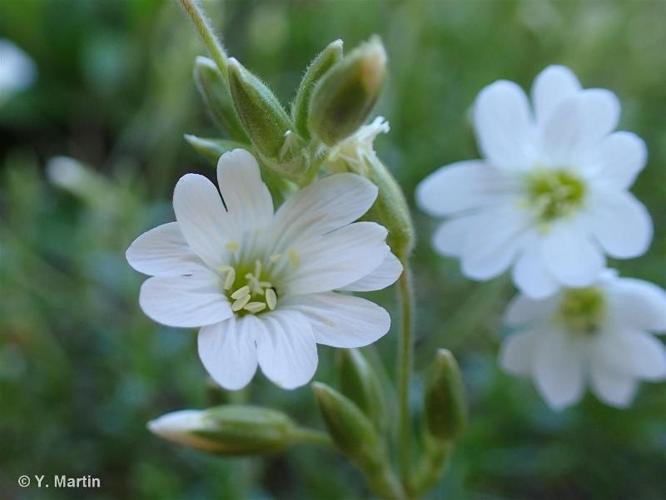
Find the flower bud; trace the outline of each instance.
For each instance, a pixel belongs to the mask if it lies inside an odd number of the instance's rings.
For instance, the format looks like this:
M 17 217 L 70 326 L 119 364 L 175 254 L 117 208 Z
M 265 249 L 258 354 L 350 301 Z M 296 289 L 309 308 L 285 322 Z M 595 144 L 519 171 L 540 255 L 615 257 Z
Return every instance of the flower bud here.
M 229 151 L 240 148 L 249 150 L 250 146 L 235 141 L 212 138 L 204 138 L 189 134 L 185 134 L 184 137 L 187 142 L 191 145 L 193 149 L 203 157 L 216 165 L 221 155 Z
M 375 425 L 380 431 L 386 427 L 387 417 L 387 411 L 381 384 L 375 372 L 372 367 L 360 351 L 356 349 L 340 349 L 338 353 L 338 366 L 340 377 L 342 393 L 355 403 Z
M 234 139 L 241 141 L 249 141 L 241 124 L 233 103 L 228 81 L 211 59 L 199 56 L 195 60 L 194 77 L 197 88 L 203 101 L 213 120 Z
M 241 65 L 236 59 L 229 58 L 228 74 L 229 82 L 234 104 L 243 127 L 256 149 L 261 155 L 270 159 L 278 159 L 283 149 L 287 132 L 293 128 L 290 118 L 270 89 Z
M 327 145 L 332 146 L 353 133 L 366 121 L 376 102 L 386 71 L 386 54 L 379 37 L 373 37 L 367 42 L 362 44 L 333 66 L 321 79 L 313 91 L 310 104 L 308 127 L 311 132 Z
M 309 140 L 310 136 L 307 124 L 309 114 L 310 100 L 313 90 L 316 84 L 329 69 L 336 63 L 342 59 L 343 51 L 343 44 L 342 40 L 336 40 L 328 45 L 310 64 L 305 73 L 299 87 L 291 109 L 295 130 L 304 138 Z
M 391 499 L 404 497 L 401 486 L 388 466 L 385 449 L 379 435 L 371 422 L 353 402 L 327 385 L 316 382 L 312 384 L 315 397 L 329 433 L 336 445 L 348 459 L 364 472 L 370 486 L 381 498 Z
M 295 429 L 294 423 L 284 414 L 271 409 L 247 406 L 226 405 L 205 410 L 182 410 L 166 414 L 148 423 L 149 430 L 162 438 L 187 446 L 214 453 L 225 455 L 246 455 L 268 453 L 280 451 L 293 442 L 291 434 Z
M 424 412 L 425 418 L 425 427 L 430 438 L 440 441 L 450 441 L 458 438 L 462 435 L 466 422 L 466 411 L 464 397 L 464 389 L 459 369 L 455 359 L 449 350 L 439 348 L 426 383 Z

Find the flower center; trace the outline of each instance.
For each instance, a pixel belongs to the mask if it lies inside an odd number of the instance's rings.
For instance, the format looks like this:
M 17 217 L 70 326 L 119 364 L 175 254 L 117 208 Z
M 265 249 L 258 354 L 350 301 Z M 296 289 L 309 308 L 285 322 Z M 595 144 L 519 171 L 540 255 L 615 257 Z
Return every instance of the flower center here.
M 222 287 L 231 304 L 232 311 L 242 316 L 248 314 L 257 314 L 275 309 L 277 305 L 278 295 L 275 287 L 267 274 L 261 261 L 257 259 L 251 264 L 239 264 L 235 266 L 226 266 L 220 269 L 223 277 Z
M 578 289 L 570 289 L 565 292 L 559 308 L 559 314 L 561 318 L 568 330 L 576 334 L 589 335 L 595 334 L 601 326 L 603 319 L 606 305 L 604 296 L 602 292 L 599 288 L 591 287 Z
M 535 173 L 530 175 L 527 180 L 527 190 L 529 206 L 535 211 L 537 220 L 541 223 L 547 223 L 565 216 L 569 215 L 582 205 L 585 194 L 585 184 L 576 176 L 567 170 L 561 169 L 554 170 L 548 169 L 540 169 Z

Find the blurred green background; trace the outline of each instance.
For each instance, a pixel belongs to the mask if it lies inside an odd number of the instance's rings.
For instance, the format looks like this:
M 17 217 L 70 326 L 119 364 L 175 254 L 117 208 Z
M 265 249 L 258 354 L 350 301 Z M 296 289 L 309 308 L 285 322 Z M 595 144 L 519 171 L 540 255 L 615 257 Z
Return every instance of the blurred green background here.
M 123 258 L 126 247 L 141 231 L 172 218 L 170 194 L 177 177 L 190 170 L 211 175 L 213 170 L 187 147 L 182 133 L 217 134 L 199 102 L 191 76 L 194 55 L 205 53 L 193 29 L 175 2 L 152 0 L 0 0 L 0 37 L 11 39 L 33 57 L 39 71 L 35 84 L 0 107 L 0 493 L 1 498 L 102 498 L 349 499 L 369 497 L 358 473 L 338 456 L 301 446 L 282 455 L 259 459 L 218 459 L 173 446 L 148 434 L 144 423 L 168 411 L 230 399 L 209 386 L 196 353 L 194 332 L 160 327 L 143 316 L 137 301 L 141 276 L 131 270 Z M 586 87 L 600 86 L 614 90 L 624 103 L 621 128 L 635 131 L 648 142 L 649 163 L 633 189 L 652 213 L 657 235 L 647 256 L 616 264 L 621 272 L 666 285 L 666 57 L 666 2 L 657 0 L 592 2 L 504 1 L 393 2 L 389 1 L 212 1 L 204 3 L 230 52 L 267 81 L 286 103 L 311 57 L 333 39 L 343 38 L 347 50 L 373 33 L 381 34 L 390 57 L 390 77 L 377 110 L 391 122 L 391 133 L 378 139 L 377 148 L 411 199 L 416 182 L 440 165 L 477 156 L 468 118 L 469 107 L 481 87 L 505 77 L 528 87 L 537 73 L 549 63 L 570 65 Z M 505 277 L 482 285 L 463 279 L 456 261 L 436 257 L 427 244 L 436 222 L 414 210 L 420 243 L 415 253 L 418 339 L 415 364 L 420 375 L 438 346 L 453 350 L 463 367 L 472 423 L 455 453 L 450 470 L 430 497 L 454 499 L 659 499 L 666 495 L 666 386 L 644 383 L 631 410 L 606 408 L 589 395 L 581 405 L 558 414 L 548 409 L 528 382 L 501 374 L 495 360 L 501 336 L 499 318 L 514 289 Z M 247 391 L 230 397 L 284 409 L 301 423 L 322 428 L 309 388 L 282 392 L 258 376 Z M 100 476 L 101 490 L 20 490 L 15 483 L 19 474 L 56 474 Z M 44 167 L 53 155 L 69 155 L 89 166 L 83 181 L 59 188 Z M 370 354 L 383 361 L 392 376 L 397 336 L 391 331 Z M 320 347 L 321 366 L 315 378 L 335 384 L 334 350 Z M 372 297 L 395 308 L 391 291 Z M 419 408 L 420 377 L 416 377 L 413 406 Z

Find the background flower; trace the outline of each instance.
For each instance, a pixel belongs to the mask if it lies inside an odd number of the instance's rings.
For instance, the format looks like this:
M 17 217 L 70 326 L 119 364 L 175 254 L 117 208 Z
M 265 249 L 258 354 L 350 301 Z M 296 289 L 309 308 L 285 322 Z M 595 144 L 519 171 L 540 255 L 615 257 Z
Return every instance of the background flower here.
M 24 51 L 8 40 L 0 38 L 0 103 L 6 99 L 12 94 L 29 86 L 34 81 L 36 72 L 35 65 L 29 56 Z
M 399 277 L 402 267 L 385 242 L 387 231 L 375 222 L 353 222 L 368 210 L 377 196 L 377 187 L 356 174 L 336 174 L 317 181 L 293 195 L 274 213 L 271 195 L 261 179 L 257 162 L 248 151 L 238 149 L 221 156 L 217 171 L 222 200 L 214 185 L 203 176 L 190 174 L 181 178 L 175 187 L 173 203 L 177 221 L 160 226 L 140 236 L 127 250 L 127 260 L 136 270 L 153 276 L 141 286 L 140 305 L 149 317 L 163 324 L 179 327 L 199 327 L 199 354 L 204 365 L 214 380 L 227 389 L 240 389 L 250 382 L 258 365 L 270 380 L 283 388 L 292 389 L 308 382 L 314 375 L 318 361 L 316 343 L 345 348 L 360 347 L 372 343 L 389 331 L 390 317 L 384 309 L 365 299 L 337 292 L 378 290 L 387 287 Z
M 559 410 L 582 399 L 587 384 L 602 402 L 624 408 L 632 402 L 640 379 L 654 381 L 666 379 L 666 347 L 648 332 L 666 332 L 666 291 L 648 282 L 630 278 L 619 278 L 613 271 L 607 271 L 601 279 L 589 288 L 567 289 L 548 299 L 536 300 L 520 295 L 512 301 L 507 311 L 505 320 L 508 326 L 518 328 L 521 332 L 510 335 L 503 343 L 500 358 L 502 366 L 510 373 L 534 378 L 536 386 L 551 407 Z
M 550 66 L 538 75 L 532 87 L 532 108 L 521 89 L 515 83 L 501 80 L 483 89 L 474 105 L 474 123 L 483 160 L 462 161 L 442 168 L 425 179 L 417 188 L 417 202 L 431 215 L 450 217 L 436 230 L 432 242 L 439 254 L 460 257 L 464 274 L 473 279 L 484 280 L 497 276 L 511 266 L 514 283 L 526 294 L 538 298 L 550 295 L 560 286 L 586 286 L 596 279 L 605 264 L 604 253 L 617 258 L 637 257 L 646 251 L 652 238 L 652 222 L 644 206 L 627 191 L 646 162 L 646 149 L 642 140 L 630 132 L 613 132 L 619 121 L 620 105 L 615 95 L 604 89 L 583 89 L 571 71 L 561 66 Z

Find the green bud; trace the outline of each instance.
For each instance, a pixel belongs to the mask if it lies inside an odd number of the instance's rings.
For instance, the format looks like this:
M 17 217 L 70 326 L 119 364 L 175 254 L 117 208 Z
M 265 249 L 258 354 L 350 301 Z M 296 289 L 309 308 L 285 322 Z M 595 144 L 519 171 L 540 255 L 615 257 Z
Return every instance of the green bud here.
M 352 134 L 366 121 L 376 102 L 383 82 L 386 70 L 386 54 L 380 39 L 373 36 L 368 42 L 363 43 L 331 68 L 316 85 L 311 98 L 308 125 L 310 131 L 327 145 L 332 146 Z
M 189 134 L 185 134 L 185 139 L 197 153 L 214 164 L 216 164 L 222 154 L 231 150 L 240 148 L 248 150 L 251 150 L 251 146 L 239 142 L 228 140 L 212 138 L 203 138 Z
M 309 139 L 310 135 L 307 125 L 311 95 L 316 84 L 329 69 L 336 63 L 342 59 L 343 51 L 343 44 L 342 40 L 336 40 L 328 45 L 310 64 L 305 73 L 298 89 L 291 111 L 296 131 L 305 139 Z
M 296 430 L 293 423 L 286 414 L 270 409 L 250 406 L 226 405 L 204 410 L 182 410 L 166 414 L 148 423 L 149 430 L 162 438 L 190 447 L 222 455 L 246 455 L 268 453 L 280 451 L 293 442 L 292 433 Z
M 427 380 L 424 397 L 425 401 L 424 407 L 425 425 L 429 438 L 438 441 L 451 441 L 461 437 L 466 424 L 466 412 L 463 383 L 457 363 L 451 352 L 445 349 L 439 349 L 437 353 Z
M 325 384 L 315 382 L 312 385 L 315 397 L 329 433 L 336 445 L 348 459 L 364 472 L 370 486 L 380 497 L 390 499 L 405 498 L 401 486 L 388 466 L 385 447 L 372 423 L 352 401 Z
M 377 429 L 381 430 L 385 429 L 387 421 L 387 410 L 381 384 L 373 368 L 360 351 L 356 349 L 339 349 L 338 354 L 338 366 L 340 377 L 342 393 L 355 403 L 375 425 Z
M 244 129 L 259 153 L 268 159 L 279 160 L 284 149 L 286 135 L 293 127 L 290 118 L 270 89 L 241 65 L 236 59 L 230 57 L 229 61 L 228 72 L 229 83 L 235 107 Z
M 199 93 L 205 105 L 213 120 L 234 139 L 241 141 L 249 141 L 234 107 L 228 81 L 211 59 L 199 56 L 195 60 L 194 79 Z

